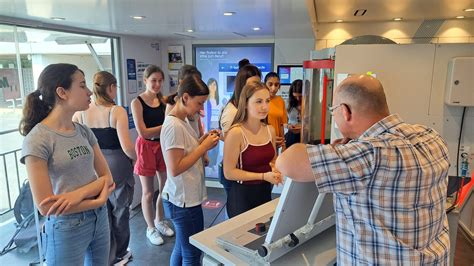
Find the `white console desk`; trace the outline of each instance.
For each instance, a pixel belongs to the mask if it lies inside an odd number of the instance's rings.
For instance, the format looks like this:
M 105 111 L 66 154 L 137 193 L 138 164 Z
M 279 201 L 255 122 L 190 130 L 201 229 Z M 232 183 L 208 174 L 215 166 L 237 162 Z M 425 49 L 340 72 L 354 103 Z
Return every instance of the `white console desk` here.
M 190 237 L 190 243 L 202 250 L 204 254 L 203 265 L 248 265 L 246 261 L 230 253 L 218 246 L 215 240 L 217 237 L 230 231 L 239 226 L 257 218 L 273 212 L 278 204 L 278 199 L 274 200 L 249 211 L 219 224 L 205 230 Z M 335 227 L 333 226 L 295 249 L 272 263 L 272 265 L 333 265 L 336 261 L 336 244 Z

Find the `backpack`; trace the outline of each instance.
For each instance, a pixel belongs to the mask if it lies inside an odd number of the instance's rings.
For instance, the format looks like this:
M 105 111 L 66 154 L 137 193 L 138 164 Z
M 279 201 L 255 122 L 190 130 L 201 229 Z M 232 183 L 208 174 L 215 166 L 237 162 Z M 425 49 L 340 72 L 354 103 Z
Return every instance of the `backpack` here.
M 17 222 L 17 228 L 10 240 L 7 244 L 0 252 L 0 256 L 1 256 L 18 247 L 18 251 L 22 253 L 28 253 L 31 249 L 37 245 L 37 237 L 34 219 L 34 211 L 35 211 L 32 194 L 29 183 L 25 180 L 20 190 L 20 192 L 15 202 L 13 210 L 15 218 Z M 38 213 L 40 220 L 42 216 Z M 41 219 L 40 221 L 40 227 L 41 225 Z
M 34 205 L 33 198 L 30 186 L 28 181 L 26 180 L 25 180 L 20 190 L 20 192 L 15 202 L 13 212 L 14 210 L 14 215 L 16 220 L 18 224 L 21 224 L 23 220 L 33 214 L 34 216 Z

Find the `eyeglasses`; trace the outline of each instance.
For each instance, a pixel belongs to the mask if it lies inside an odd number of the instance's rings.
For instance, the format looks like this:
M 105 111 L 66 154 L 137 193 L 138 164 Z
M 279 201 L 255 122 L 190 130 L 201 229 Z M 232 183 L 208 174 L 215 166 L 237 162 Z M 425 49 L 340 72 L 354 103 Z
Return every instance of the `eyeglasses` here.
M 333 106 L 328 106 L 328 109 L 331 114 L 332 115 L 333 115 L 335 110 L 340 107 L 344 105 L 348 110 L 350 114 L 351 112 L 351 111 L 348 105 L 344 103 L 340 103 L 340 104 Z

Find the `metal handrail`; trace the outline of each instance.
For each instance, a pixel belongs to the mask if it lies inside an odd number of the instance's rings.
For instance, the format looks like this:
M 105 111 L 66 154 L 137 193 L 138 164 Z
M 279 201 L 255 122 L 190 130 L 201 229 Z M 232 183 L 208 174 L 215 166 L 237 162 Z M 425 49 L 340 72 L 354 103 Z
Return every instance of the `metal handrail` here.
M 17 132 L 20 130 L 18 129 L 9 129 L 11 130 L 0 131 L 0 135 L 1 135 L 12 133 Z
M 18 158 L 17 153 L 22 150 L 20 149 L 22 148 L 18 149 L 17 149 L 6 152 L 0 154 L 0 157 L 2 157 L 5 176 L 5 180 L 7 193 L 8 201 L 8 209 L 4 210 L 5 211 L 0 212 L 0 216 L 5 214 L 9 212 L 13 209 L 13 206 L 11 196 L 11 192 L 9 178 L 6 159 L 6 155 L 13 154 L 15 163 L 16 177 L 18 192 L 19 193 L 21 189 L 21 186 L 18 162 Z

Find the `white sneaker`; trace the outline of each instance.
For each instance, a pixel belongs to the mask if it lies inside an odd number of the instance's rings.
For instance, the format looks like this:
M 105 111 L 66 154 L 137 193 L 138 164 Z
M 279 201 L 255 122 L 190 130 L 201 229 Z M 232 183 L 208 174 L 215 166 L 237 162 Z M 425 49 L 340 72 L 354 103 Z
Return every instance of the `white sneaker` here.
M 155 223 L 155 225 L 156 227 L 161 234 L 168 237 L 174 236 L 174 232 L 168 225 L 165 221 L 161 221 L 157 223 Z
M 146 233 L 146 235 L 149 241 L 154 245 L 162 245 L 164 242 L 163 238 L 160 235 L 157 229 L 155 228 L 147 228 Z
M 127 252 L 124 256 L 120 258 L 116 258 L 116 259 L 113 264 L 113 266 L 124 266 L 129 262 L 131 261 L 132 254 L 129 248 L 127 248 Z
M 128 259 L 130 262 L 132 255 L 130 248 L 127 248 L 127 253 L 121 258 L 126 259 Z

